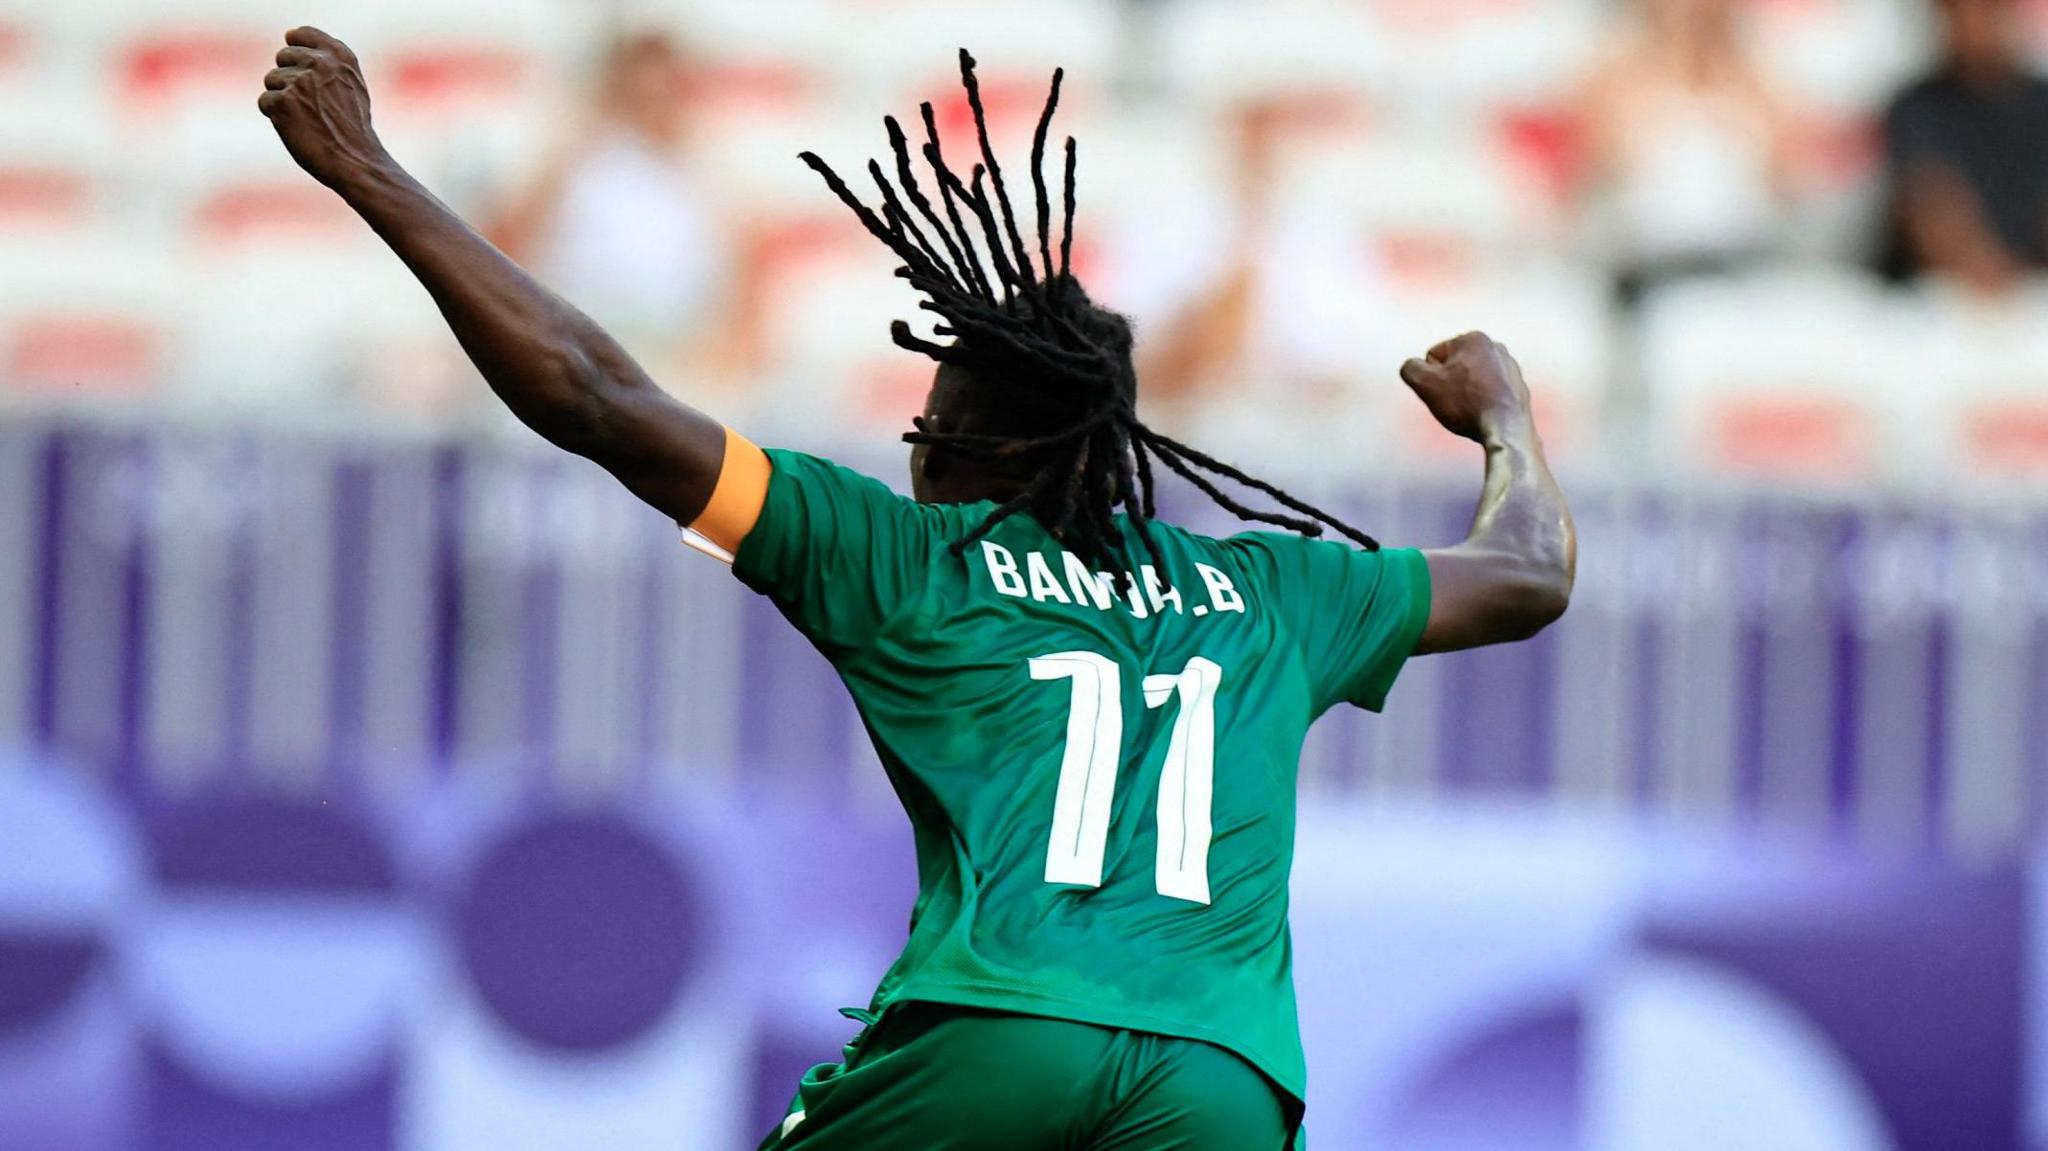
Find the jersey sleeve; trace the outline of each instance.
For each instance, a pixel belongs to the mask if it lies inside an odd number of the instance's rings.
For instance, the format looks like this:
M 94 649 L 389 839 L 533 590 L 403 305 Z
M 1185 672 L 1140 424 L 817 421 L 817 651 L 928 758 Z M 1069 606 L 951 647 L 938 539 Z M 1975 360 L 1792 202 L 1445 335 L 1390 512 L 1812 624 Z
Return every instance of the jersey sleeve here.
M 796 452 L 770 449 L 766 453 L 772 469 L 760 515 L 734 553 L 733 572 L 747 587 L 770 598 L 792 623 L 829 655 L 845 654 L 865 646 L 897 610 L 920 592 L 933 548 L 942 544 L 942 530 L 932 509 L 897 494 L 877 480 L 819 458 Z
M 1414 651 L 1428 621 L 1431 588 L 1426 560 L 1419 550 L 1391 548 L 1370 552 L 1335 542 L 1271 533 L 1250 533 L 1233 539 L 1244 561 L 1265 584 L 1265 602 L 1280 615 L 1306 669 L 1318 714 L 1341 701 L 1380 712 L 1403 665 Z

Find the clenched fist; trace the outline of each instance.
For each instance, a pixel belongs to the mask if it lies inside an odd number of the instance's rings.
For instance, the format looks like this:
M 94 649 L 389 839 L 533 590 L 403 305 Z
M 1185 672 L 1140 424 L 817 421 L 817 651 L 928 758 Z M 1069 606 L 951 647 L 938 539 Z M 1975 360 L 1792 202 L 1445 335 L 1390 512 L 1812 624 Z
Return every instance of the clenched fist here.
M 1402 379 L 1418 396 L 1442 426 L 1458 436 L 1483 442 L 1490 436 L 1530 420 L 1529 395 L 1519 366 L 1504 346 L 1482 333 L 1472 332 L 1441 343 L 1430 349 L 1425 358 L 1408 360 L 1399 371 Z
M 277 67 L 268 73 L 258 107 L 271 122 L 295 162 L 324 184 L 334 188 L 351 175 L 370 169 L 386 157 L 372 127 L 369 94 L 355 54 L 343 42 L 315 28 L 301 27 L 288 32 L 276 59 Z

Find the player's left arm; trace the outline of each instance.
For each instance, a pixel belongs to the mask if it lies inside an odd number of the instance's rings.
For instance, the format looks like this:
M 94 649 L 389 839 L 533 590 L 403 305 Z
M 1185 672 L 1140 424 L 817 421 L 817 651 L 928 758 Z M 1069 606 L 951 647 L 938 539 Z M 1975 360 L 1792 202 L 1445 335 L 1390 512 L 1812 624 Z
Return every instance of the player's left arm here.
M 1424 358 L 1407 361 L 1400 375 L 1446 429 L 1480 444 L 1486 453 L 1484 485 L 1472 528 L 1466 539 L 1453 547 L 1424 551 L 1431 581 L 1429 618 L 1416 649 L 1417 654 L 1451 651 L 1530 638 L 1561 616 L 1568 606 L 1575 576 L 1577 545 L 1574 524 L 1563 494 L 1548 465 L 1532 418 L 1528 391 L 1519 367 L 1503 345 L 1473 332 L 1438 345 Z

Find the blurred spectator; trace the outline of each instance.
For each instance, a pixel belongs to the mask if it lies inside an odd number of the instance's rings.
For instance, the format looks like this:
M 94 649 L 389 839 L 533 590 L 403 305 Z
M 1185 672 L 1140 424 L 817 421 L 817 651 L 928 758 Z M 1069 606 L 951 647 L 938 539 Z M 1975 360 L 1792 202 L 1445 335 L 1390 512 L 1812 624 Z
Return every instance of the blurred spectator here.
M 1369 297 L 1375 276 L 1368 260 L 1325 214 L 1288 203 L 1283 177 L 1288 147 L 1305 137 L 1324 138 L 1333 126 L 1311 97 L 1250 98 L 1226 112 L 1227 169 L 1219 192 L 1206 180 L 1154 192 L 1141 215 L 1120 228 L 1110 300 L 1140 321 L 1140 368 L 1148 403 L 1173 408 L 1249 382 L 1303 401 L 1335 397 L 1356 369 L 1349 335 L 1356 327 L 1356 302 Z
M 1930 74 L 1906 88 L 1892 103 L 1884 122 L 1891 204 L 1881 270 L 1898 281 L 1932 274 L 1981 292 L 1996 294 L 2015 286 L 2025 272 L 2048 267 L 2048 115 L 2048 82 L 2030 73 L 2023 62 L 2014 0 L 1935 0 L 1944 38 L 1944 57 Z
M 615 40 L 605 55 L 589 122 L 573 135 L 573 143 L 496 219 L 492 237 L 510 254 L 616 333 L 671 384 L 708 370 L 718 375 L 742 375 L 751 368 L 758 323 L 757 293 L 746 288 L 744 245 L 706 197 L 689 161 L 688 60 L 677 44 L 660 32 L 641 32 Z
M 1735 0 L 1643 0 L 1636 27 L 1615 50 L 1587 87 L 1580 112 L 1585 152 L 1585 190 L 1592 221 L 1616 271 L 1622 299 L 1631 302 L 1649 288 L 1683 277 L 1732 270 L 1773 252 L 1780 244 L 1784 212 L 1793 184 L 1793 133 L 1790 118 L 1744 41 Z

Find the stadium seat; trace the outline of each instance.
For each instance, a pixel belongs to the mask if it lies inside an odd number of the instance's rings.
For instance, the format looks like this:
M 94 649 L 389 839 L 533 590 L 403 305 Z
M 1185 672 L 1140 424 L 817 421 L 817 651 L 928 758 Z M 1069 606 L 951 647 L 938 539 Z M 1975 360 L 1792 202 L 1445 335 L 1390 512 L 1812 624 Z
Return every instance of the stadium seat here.
M 28 68 L 35 49 L 36 28 L 10 14 L 0 14 L 0 79 L 12 78 Z
M 174 255 L 166 248 L 126 235 L 0 240 L 0 386 L 8 395 L 67 403 L 152 394 L 176 375 L 182 339 L 174 322 L 173 306 L 183 285 Z
M 161 117 L 179 114 L 199 105 L 222 115 L 230 106 L 242 111 L 252 106 L 274 51 L 273 41 L 257 28 L 214 24 L 163 26 L 136 33 L 113 47 L 114 89 L 120 96 L 123 116 L 133 126 L 154 125 Z
M 104 85 L 100 69 L 102 44 L 121 18 L 139 13 L 111 11 L 103 4 L 54 4 L 44 0 L 0 0 L 0 95 L 44 97 L 56 86 L 71 89 L 96 90 Z M 20 104 L 21 109 L 42 106 L 39 99 L 37 104 Z
M 507 117 L 539 115 L 563 89 L 567 71 L 577 62 L 571 10 L 554 0 L 438 0 L 433 4 L 404 3 L 399 0 L 366 0 L 349 5 L 346 19 L 356 30 L 349 38 L 360 56 L 384 121 L 409 128 L 427 124 L 445 133 L 462 133 Z
M 1566 99 L 1591 66 L 1606 38 L 1602 24 L 1606 9 L 1590 0 L 1375 0 L 1367 6 L 1390 61 L 1415 62 L 1410 66 L 1390 67 L 1378 87 L 1381 93 L 1413 114 L 1475 117 L 1502 106 L 1548 103 Z
M 1882 337 L 1886 321 L 1880 292 L 1858 274 L 1815 269 L 1680 284 L 1655 293 L 1645 306 L 1641 346 L 1655 423 L 1666 454 L 1697 469 L 1751 479 L 1795 478 L 1824 486 L 1865 483 L 1880 477 L 1898 446 L 1898 428 L 1879 384 L 1890 348 Z
M 64 39 L 30 0 L 0 0 L 0 93 L 38 96 L 37 85 L 56 82 L 62 74 Z
M 1220 102 L 1304 89 L 1350 89 L 1362 92 L 1376 91 L 1398 67 L 1370 14 L 1361 7 L 1334 8 L 1298 0 L 1252 6 L 1225 0 L 1185 0 L 1163 11 L 1167 17 L 1156 30 L 1160 80 L 1171 89 Z
M 761 398 L 781 419 L 814 433 L 904 426 L 919 409 L 932 375 L 930 363 L 894 347 L 888 326 L 903 318 L 928 334 L 929 314 L 920 312 L 911 289 L 892 277 L 890 256 L 841 213 L 814 216 L 782 259 L 772 291 L 773 311 L 766 321 L 766 344 L 776 357 L 768 393 Z
M 1983 485 L 2048 484 L 2048 336 L 2039 320 L 2048 310 L 2048 286 L 2036 286 L 2013 300 L 1983 301 L 1940 288 L 1900 293 L 1889 301 L 1883 335 L 1890 349 L 1880 382 L 1906 436 L 1901 445 L 1899 466 L 1904 479 L 1924 484 L 1953 479 Z
M 1424 138 L 1398 132 L 1381 132 L 1355 145 L 1318 148 L 1294 157 L 1285 177 L 1285 202 L 1298 210 L 1356 222 L 1371 237 L 1372 255 L 1396 285 L 1427 290 L 1449 288 L 1480 275 L 1485 264 L 1537 236 L 1546 207 L 1513 180 L 1507 156 L 1477 132 L 1444 132 Z
M 1561 219 L 1568 209 L 1583 156 L 1584 143 L 1577 118 L 1568 104 L 1559 100 L 1505 103 L 1492 112 L 1491 144 L 1514 186 L 1525 190 L 1523 202 L 1549 216 Z
M 393 256 L 370 248 L 324 252 L 312 266 L 289 248 L 251 246 L 205 253 L 188 263 L 189 273 L 208 285 L 205 294 L 181 303 L 178 319 L 190 338 L 180 398 L 224 410 L 301 410 L 353 403 L 361 393 L 374 390 L 371 373 L 390 368 L 384 349 L 444 329 L 431 300 Z
M 898 88 L 905 79 L 928 78 L 922 84 L 949 96 L 958 89 L 956 53 L 963 46 L 973 52 L 983 69 L 984 85 L 993 104 L 1008 83 L 1039 89 L 1035 98 L 1021 99 L 1036 112 L 1052 69 L 1063 66 L 1078 84 L 1107 84 L 1118 66 L 1118 14 L 1115 7 L 1090 0 L 989 0 L 971 5 L 937 0 L 893 0 L 864 7 L 844 25 L 845 34 L 862 48 L 849 62 L 848 76 L 862 89 Z
M 856 49 L 865 46 L 863 22 L 876 3 L 847 4 L 844 0 L 780 0 L 776 3 L 726 3 L 679 6 L 665 0 L 627 0 L 617 5 L 616 28 L 666 30 L 704 64 L 715 69 L 728 65 L 742 70 L 789 71 L 830 82 L 848 70 Z
M 154 222 L 204 249 L 270 244 L 303 250 L 369 242 L 370 236 L 338 197 L 300 171 L 250 104 L 242 115 L 226 119 L 194 108 L 166 122 L 130 152 L 130 178 L 151 183 L 157 212 Z
M 1208 109 L 1195 110 L 1153 104 L 1123 106 L 1075 131 L 1079 144 L 1079 187 L 1084 227 L 1102 227 L 1120 216 L 1156 211 L 1161 198 L 1171 201 L 1190 194 L 1214 194 L 1229 177 L 1229 152 Z
M 770 223 L 789 213 L 805 215 L 835 202 L 821 179 L 797 158 L 802 150 L 816 151 L 864 193 L 872 193 L 872 185 L 863 172 L 869 158 L 889 162 L 888 143 L 880 120 L 884 111 L 903 111 L 878 106 L 860 108 L 824 107 L 809 115 L 765 120 L 741 111 L 722 115 L 698 129 L 690 144 L 695 173 L 713 195 Z M 849 215 L 841 220 L 847 228 L 859 227 Z
M 71 232 L 92 227 L 111 206 L 112 154 L 103 104 L 80 92 L 59 94 L 41 89 L 37 98 L 50 104 L 49 110 L 37 117 L 10 118 L 0 122 L 0 234 Z

